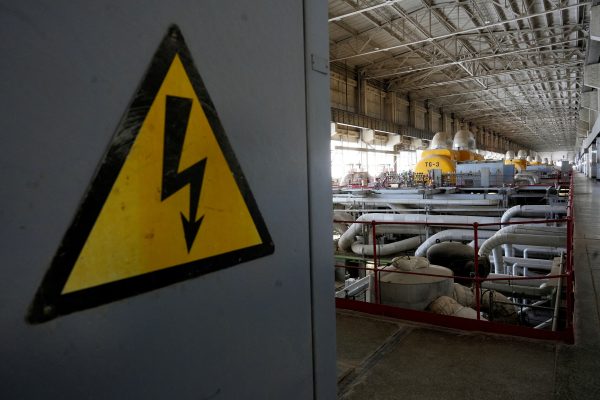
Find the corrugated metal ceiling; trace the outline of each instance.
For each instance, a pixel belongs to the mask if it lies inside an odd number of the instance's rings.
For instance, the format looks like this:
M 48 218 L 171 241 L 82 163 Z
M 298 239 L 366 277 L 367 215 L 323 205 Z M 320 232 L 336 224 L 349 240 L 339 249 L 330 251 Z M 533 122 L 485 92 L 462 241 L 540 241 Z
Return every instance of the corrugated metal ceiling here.
M 354 69 L 391 91 L 396 91 L 454 114 L 465 121 L 477 124 L 534 150 L 569 149 L 573 147 L 578 131 L 579 101 L 583 84 L 582 80 L 590 2 L 570 0 L 523 0 L 519 1 L 499 0 L 368 0 L 329 0 L 330 60 Z

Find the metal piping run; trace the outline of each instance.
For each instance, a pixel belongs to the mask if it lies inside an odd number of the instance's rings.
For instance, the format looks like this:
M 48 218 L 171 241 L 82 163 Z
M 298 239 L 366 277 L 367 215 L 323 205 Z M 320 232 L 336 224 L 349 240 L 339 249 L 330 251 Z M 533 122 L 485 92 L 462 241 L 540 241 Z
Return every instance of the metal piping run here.
M 428 249 L 433 245 L 437 243 L 449 241 L 461 241 L 472 240 L 474 236 L 474 231 L 471 229 L 448 229 L 439 232 L 431 236 L 419 246 L 415 253 L 415 256 L 425 257 Z M 493 231 L 480 230 L 478 233 L 478 239 L 486 239 L 494 235 Z
M 508 223 L 513 217 L 520 216 L 545 216 L 549 214 L 553 215 L 556 214 L 566 214 L 566 206 L 536 205 L 519 205 L 510 208 L 504 212 L 501 218 L 502 225 Z M 505 255 L 510 256 L 515 256 L 511 245 L 504 245 Z
M 527 224 L 523 225 L 510 225 L 499 230 L 498 233 L 516 233 L 521 234 L 540 235 L 544 235 L 551 234 L 557 236 L 564 236 L 566 239 L 566 227 L 558 226 L 560 227 L 548 226 L 544 226 L 540 224 Z M 514 251 L 512 245 L 506 244 L 502 247 L 504 247 L 505 256 L 514 257 Z
M 359 197 L 351 197 L 337 196 L 333 198 L 333 204 L 353 204 L 359 202 L 374 204 L 406 205 L 427 206 L 435 205 L 436 206 L 453 206 L 457 205 L 480 206 L 495 206 L 499 204 L 500 200 L 496 199 L 474 199 L 470 200 L 462 199 L 452 199 L 448 200 L 440 199 L 398 199 L 382 198 L 361 196 Z
M 553 260 L 540 259 L 528 258 L 524 258 L 505 256 L 504 261 L 509 264 L 517 264 L 522 267 L 527 267 L 537 269 L 551 270 L 553 264 Z
M 523 180 L 528 182 L 527 183 L 530 185 L 535 185 L 536 183 L 535 179 L 530 175 L 525 175 L 521 173 L 517 173 L 514 177 L 515 181 Z
M 517 179 L 525 179 L 530 180 L 532 185 L 540 183 L 540 179 L 538 175 L 534 173 L 525 171 L 523 171 L 516 174 L 515 174 L 514 178 Z
M 535 205 L 527 205 L 519 206 L 519 205 L 510 208 L 504 212 L 501 218 L 501 222 L 504 224 L 510 222 L 511 218 L 518 216 L 528 216 L 545 215 L 550 213 L 555 214 L 566 214 L 566 206 Z
M 342 250 L 350 250 L 352 245 L 355 241 L 355 237 L 361 233 L 362 228 L 365 224 L 359 222 L 370 222 L 374 221 L 381 222 L 401 222 L 408 223 L 444 225 L 445 224 L 467 224 L 471 225 L 476 222 L 480 224 L 498 224 L 501 219 L 494 217 L 468 216 L 462 215 L 435 215 L 393 214 L 374 213 L 370 214 L 363 214 L 357 219 L 357 223 L 352 224 L 344 234 L 340 238 L 338 242 L 338 247 Z M 496 227 L 488 226 L 489 230 L 495 230 Z
M 479 257 L 488 257 L 491 252 L 497 247 L 503 244 L 521 244 L 558 247 L 566 245 L 565 244 L 566 237 L 559 234 L 559 236 L 522 234 L 508 233 L 501 233 L 499 230 L 497 233 L 483 243 L 479 250 Z M 498 248 L 494 253 L 495 272 L 500 273 L 504 263 L 503 258 Z
M 523 252 L 523 257 L 527 259 L 529 252 L 541 254 L 544 254 L 556 256 L 560 256 L 566 252 L 566 247 L 559 247 L 537 246 L 527 246 L 515 245 L 514 248 Z
M 413 249 L 421 244 L 422 238 L 420 235 L 399 241 L 387 244 L 376 244 L 376 251 L 378 256 L 386 256 Z M 365 256 L 374 256 L 373 245 L 371 244 L 363 244 L 360 240 L 352 244 L 351 248 L 354 253 Z

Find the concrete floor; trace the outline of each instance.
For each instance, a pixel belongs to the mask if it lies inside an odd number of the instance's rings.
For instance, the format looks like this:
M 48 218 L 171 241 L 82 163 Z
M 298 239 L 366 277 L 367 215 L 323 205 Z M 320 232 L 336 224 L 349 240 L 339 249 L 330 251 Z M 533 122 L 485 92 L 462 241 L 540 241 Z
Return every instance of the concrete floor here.
M 525 399 L 539 398 L 561 400 L 568 399 L 600 399 L 600 184 L 577 174 L 575 182 L 575 270 L 576 276 L 575 345 L 531 340 L 494 335 L 466 333 L 345 311 L 337 311 L 338 398 L 346 400 L 383 399 Z

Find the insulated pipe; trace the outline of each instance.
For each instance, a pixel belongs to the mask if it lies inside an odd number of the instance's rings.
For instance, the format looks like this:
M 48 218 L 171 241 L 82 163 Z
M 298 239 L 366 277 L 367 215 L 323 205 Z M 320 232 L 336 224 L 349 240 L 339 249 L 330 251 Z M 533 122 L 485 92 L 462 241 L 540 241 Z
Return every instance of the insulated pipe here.
M 551 235 L 563 237 L 566 239 L 566 227 L 549 227 L 545 226 L 525 225 L 511 225 L 500 230 L 497 232 L 508 233 L 513 233 L 535 235 Z M 508 244 L 503 245 L 505 256 L 514 257 L 514 252 L 513 245 Z
M 516 180 L 523 180 L 527 181 L 528 184 L 532 185 L 536 184 L 535 180 L 532 176 L 528 175 L 523 175 L 519 173 L 514 176 L 515 181 Z
M 487 239 L 479 249 L 479 257 L 488 257 L 491 251 L 502 244 L 523 244 L 544 246 L 552 246 L 556 247 L 565 245 L 565 236 L 536 235 L 507 233 L 497 233 L 490 238 Z M 494 255 L 495 273 L 499 273 L 503 265 L 503 258 L 499 251 Z
M 377 244 L 377 256 L 386 256 L 413 249 L 421 244 L 422 241 L 421 236 L 415 236 L 410 238 L 403 240 L 387 244 Z M 374 254 L 372 244 L 363 244 L 360 240 L 352 244 L 351 248 L 354 253 L 366 256 L 373 256 Z
M 386 202 L 390 204 L 415 205 L 423 206 L 428 205 L 440 205 L 447 206 L 458 205 L 481 206 L 486 206 L 495 205 L 499 204 L 500 200 L 498 199 L 474 199 L 470 200 L 464 199 L 387 199 Z
M 544 254 L 556 256 L 560 256 L 566 252 L 566 248 L 562 247 L 535 246 L 527 246 L 515 245 L 514 248 L 523 252 L 523 257 L 527 259 L 528 257 L 528 253 L 531 252 L 539 254 Z
M 512 207 L 505 211 L 501 218 L 501 222 L 504 224 L 510 222 L 510 219 L 516 216 L 528 216 L 545 215 L 549 213 L 556 214 L 566 214 L 566 206 L 535 205 L 524 205 L 522 206 L 516 206 Z
M 535 226 L 535 224 L 529 225 L 513 225 L 505 227 L 499 230 L 495 235 L 510 234 L 533 235 L 540 235 L 546 237 L 543 235 L 552 235 L 555 237 L 560 237 L 563 241 L 566 240 L 566 227 L 557 227 Z M 504 266 L 504 260 L 501 251 L 499 247 L 494 247 L 492 252 L 496 274 L 501 272 Z M 506 256 L 514 257 L 512 246 L 505 244 L 504 247 Z
M 447 229 L 439 232 L 431 236 L 419 246 L 415 253 L 415 256 L 425 257 L 429 248 L 436 243 L 448 241 L 461 241 L 472 240 L 474 236 L 474 231 L 471 229 Z M 495 232 L 482 230 L 483 231 L 478 231 L 478 237 L 486 239 L 492 236 Z
M 504 261 L 510 264 L 516 263 L 520 266 L 539 269 L 550 270 L 553 264 L 553 260 L 539 259 L 526 258 L 512 257 L 504 257 Z
M 371 214 L 363 214 L 355 221 L 360 222 L 362 221 L 367 222 L 373 221 L 382 222 L 395 222 L 418 223 L 425 223 L 438 225 L 451 224 L 472 224 L 476 222 L 482 224 L 486 223 L 493 224 L 497 224 L 500 220 L 495 217 L 465 216 L 466 215 L 449 215 L 395 214 L 373 213 Z M 342 250 L 351 250 L 351 244 L 355 242 L 355 237 L 360 234 L 362 227 L 366 224 L 360 223 L 354 223 L 348 229 L 340 238 L 338 242 L 338 247 Z M 493 226 L 480 227 L 482 229 L 495 230 Z
M 538 175 L 536 173 L 532 172 L 525 171 L 521 171 L 515 175 L 515 179 L 520 179 L 528 177 L 528 176 L 532 178 L 534 182 L 532 183 L 534 184 L 538 184 L 540 183 L 540 179 Z
M 454 206 L 458 205 L 473 206 L 495 206 L 500 203 L 500 199 L 473 199 L 475 200 L 460 199 L 392 199 L 384 197 L 368 197 L 364 196 L 358 197 L 353 197 L 337 196 L 333 198 L 333 204 L 350 204 L 359 203 L 399 205 L 430 206 Z
M 518 216 L 535 216 L 551 214 L 566 214 L 566 206 L 537 205 L 525 205 L 521 206 L 519 205 L 510 208 L 504 212 L 501 218 L 502 224 L 508 223 L 513 217 Z M 511 246 L 507 245 L 504 247 L 506 256 L 514 256 Z
M 503 259 L 501 251 L 499 247 L 496 247 L 492 249 L 492 256 L 494 265 L 494 269 L 495 273 L 504 273 L 503 269 L 504 265 Z
M 521 225 L 510 225 L 501 229 L 496 232 L 501 234 L 506 233 L 510 233 L 532 235 L 548 235 L 561 236 L 566 237 L 566 227 L 543 226 L 536 224 L 525 224 Z M 505 255 L 508 256 L 513 257 L 514 253 L 512 245 L 508 244 L 504 245 Z
M 427 232 L 426 226 L 422 225 L 377 225 L 377 234 L 393 234 L 416 235 L 425 235 Z

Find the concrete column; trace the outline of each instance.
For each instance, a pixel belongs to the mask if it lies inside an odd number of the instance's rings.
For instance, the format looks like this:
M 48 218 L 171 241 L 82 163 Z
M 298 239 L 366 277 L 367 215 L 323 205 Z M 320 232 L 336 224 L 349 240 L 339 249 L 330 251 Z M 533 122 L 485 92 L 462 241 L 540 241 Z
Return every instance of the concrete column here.
M 367 82 L 363 79 L 363 75 L 360 70 L 357 75 L 357 103 L 356 108 L 359 114 L 367 114 Z
M 395 118 L 399 124 L 409 124 L 410 119 L 410 115 L 409 108 L 410 103 L 406 100 L 395 95 L 396 110 L 396 114 Z
M 414 101 L 410 101 L 410 124 L 414 127 L 420 129 L 425 129 L 425 117 L 426 109 L 421 105 Z
M 454 135 L 457 131 L 461 129 L 461 124 L 459 118 L 453 114 L 452 121 L 453 121 L 452 126 L 452 134 Z
M 451 115 L 446 112 L 443 112 L 442 115 L 441 126 L 441 130 L 448 133 L 452 133 L 452 120 Z
M 479 149 L 483 149 L 482 132 L 481 128 L 477 127 L 474 127 L 474 132 L 476 140 L 476 148 Z
M 394 92 L 391 92 L 386 95 L 385 99 L 384 114 L 385 119 L 398 124 L 397 117 L 397 100 L 396 102 L 397 97 Z
M 600 41 L 600 6 L 596 5 L 598 6 L 591 7 L 590 28 L 590 38 L 595 41 Z
M 598 89 L 600 89 L 600 64 L 596 63 L 597 64 L 589 64 L 584 67 L 584 85 Z
M 426 129 L 430 130 L 432 132 L 436 132 L 440 130 L 439 122 L 440 116 L 440 114 L 436 112 L 433 108 L 429 108 L 427 111 L 427 122 Z

